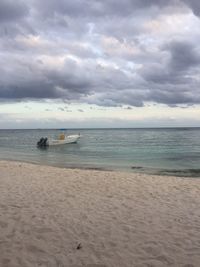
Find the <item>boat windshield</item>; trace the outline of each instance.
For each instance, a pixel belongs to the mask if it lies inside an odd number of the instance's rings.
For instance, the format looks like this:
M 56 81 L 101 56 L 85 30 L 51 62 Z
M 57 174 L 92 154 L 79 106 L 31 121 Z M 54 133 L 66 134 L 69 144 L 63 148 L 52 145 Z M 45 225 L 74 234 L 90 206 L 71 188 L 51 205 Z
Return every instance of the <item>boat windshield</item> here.
M 65 135 L 66 134 L 62 133 L 60 135 L 59 133 L 59 138 L 57 139 L 61 140 L 64 140 L 65 139 Z

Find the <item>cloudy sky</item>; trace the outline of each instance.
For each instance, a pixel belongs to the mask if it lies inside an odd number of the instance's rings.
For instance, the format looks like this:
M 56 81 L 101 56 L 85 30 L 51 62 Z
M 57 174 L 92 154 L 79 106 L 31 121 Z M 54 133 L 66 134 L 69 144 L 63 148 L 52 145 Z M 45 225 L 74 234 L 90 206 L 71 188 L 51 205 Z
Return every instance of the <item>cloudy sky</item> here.
M 104 0 L 0 0 L 0 128 L 29 128 L 64 127 L 69 128 L 78 127 L 142 127 L 185 126 L 200 126 L 200 0 L 194 0 Z

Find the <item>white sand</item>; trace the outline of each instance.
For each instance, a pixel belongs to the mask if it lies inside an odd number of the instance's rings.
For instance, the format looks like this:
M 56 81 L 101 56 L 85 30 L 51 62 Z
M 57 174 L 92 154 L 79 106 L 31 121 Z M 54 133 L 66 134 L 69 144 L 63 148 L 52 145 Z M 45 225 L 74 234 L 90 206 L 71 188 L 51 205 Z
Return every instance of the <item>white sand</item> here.
M 115 267 L 169 266 L 200 267 L 200 179 L 153 176 L 140 174 L 86 170 L 64 169 L 34 165 L 23 163 L 0 161 L 0 267 L 31 267 L 35 266 L 50 267 L 100 266 Z M 81 242 L 81 249 L 77 250 L 77 245 Z

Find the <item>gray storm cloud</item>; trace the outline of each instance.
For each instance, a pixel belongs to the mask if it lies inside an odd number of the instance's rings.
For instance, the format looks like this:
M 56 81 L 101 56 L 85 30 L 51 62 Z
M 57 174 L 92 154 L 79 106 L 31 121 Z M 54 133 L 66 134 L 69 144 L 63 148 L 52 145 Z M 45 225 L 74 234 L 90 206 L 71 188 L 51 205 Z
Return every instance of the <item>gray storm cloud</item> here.
M 2 0 L 0 2 L 0 23 L 5 22 L 9 23 L 14 22 L 21 19 L 22 18 L 27 16 L 29 12 L 28 6 L 25 5 L 25 2 L 20 1 Z
M 0 101 L 21 101 L 29 99 L 39 100 L 50 99 L 61 99 L 105 106 L 119 106 L 125 104 L 131 106 L 143 106 L 146 102 L 162 103 L 170 106 L 182 104 L 200 104 L 200 33 L 194 29 L 200 27 L 200 3 L 196 0 L 169 1 L 159 0 L 92 1 L 38 0 L 17 1 L 11 0 L 0 0 Z M 181 26 L 176 24 L 182 22 Z

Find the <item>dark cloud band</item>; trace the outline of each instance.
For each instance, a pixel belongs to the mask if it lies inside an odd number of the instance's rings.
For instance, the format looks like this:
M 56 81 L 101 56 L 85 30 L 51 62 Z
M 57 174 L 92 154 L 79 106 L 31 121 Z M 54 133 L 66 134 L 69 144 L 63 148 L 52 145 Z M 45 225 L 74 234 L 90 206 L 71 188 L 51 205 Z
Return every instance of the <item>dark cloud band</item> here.
M 200 36 L 183 28 L 175 36 L 173 27 L 177 27 L 176 23 L 167 29 L 159 29 L 163 24 L 168 26 L 167 18 L 172 16 L 175 22 L 176 16 L 182 15 L 182 19 L 187 15 L 194 20 L 196 26 L 200 25 L 199 19 L 200 7 L 198 0 L 167 1 L 161 0 L 134 0 L 116 1 L 112 0 L 104 1 L 66 1 L 62 0 L 26 1 L 1 0 L 0 5 L 0 94 L 1 101 L 15 101 L 29 99 L 39 100 L 44 99 L 62 99 L 106 106 L 118 106 L 124 104 L 135 106 L 142 106 L 147 102 L 163 103 L 169 105 L 188 104 L 188 105 L 200 103 L 200 69 Z

